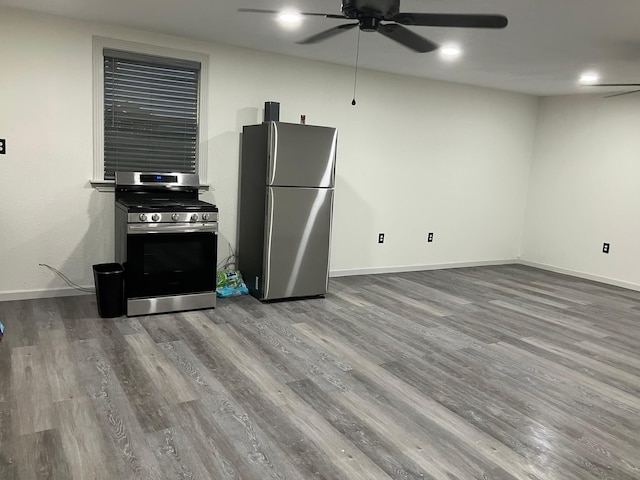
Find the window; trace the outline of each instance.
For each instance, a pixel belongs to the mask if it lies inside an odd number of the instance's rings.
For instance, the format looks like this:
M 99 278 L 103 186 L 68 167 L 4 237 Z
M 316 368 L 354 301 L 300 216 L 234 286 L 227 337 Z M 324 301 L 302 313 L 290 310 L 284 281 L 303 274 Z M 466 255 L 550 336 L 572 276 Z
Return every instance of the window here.
M 143 171 L 199 173 L 202 182 L 206 182 L 206 142 L 200 140 L 206 132 L 200 106 L 203 102 L 203 93 L 206 89 L 206 58 L 202 55 L 185 52 L 177 52 L 164 49 L 97 38 L 94 42 L 95 125 L 94 160 L 94 183 L 101 184 L 113 182 L 115 171 Z M 115 49 L 109 44 L 119 44 Z

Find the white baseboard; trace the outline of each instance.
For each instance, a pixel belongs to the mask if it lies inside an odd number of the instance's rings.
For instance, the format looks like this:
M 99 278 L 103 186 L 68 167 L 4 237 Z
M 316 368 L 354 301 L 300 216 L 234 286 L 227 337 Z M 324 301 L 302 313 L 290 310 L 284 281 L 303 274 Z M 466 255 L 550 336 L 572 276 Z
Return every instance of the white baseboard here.
M 457 262 L 440 264 L 422 265 L 413 265 L 386 267 L 376 267 L 357 269 L 334 270 L 330 271 L 330 277 L 336 277 L 362 275 L 397 273 L 433 270 L 459 268 L 501 265 L 514 264 L 518 263 L 518 259 L 506 259 L 502 260 L 495 260 L 472 262 Z
M 523 265 L 550 271 L 571 276 L 606 284 L 620 287 L 631 290 L 640 291 L 640 285 L 635 283 L 615 279 L 598 275 L 591 274 L 584 272 L 544 264 L 523 259 L 519 259 L 516 263 Z
M 67 288 L 57 289 L 35 290 L 14 291 L 0 292 L 0 301 L 5 301 L 22 300 L 33 299 L 48 298 L 61 297 L 83 295 L 92 295 L 95 293 L 82 291 L 69 287 Z M 91 285 L 85 288 L 93 288 Z
M 549 265 L 517 258 L 510 259 L 469 262 L 458 262 L 424 265 L 412 265 L 385 267 L 377 267 L 354 269 L 334 270 L 330 271 L 330 277 L 335 277 L 409 272 L 445 269 L 488 266 L 518 264 L 549 271 L 620 287 L 640 292 L 640 284 L 633 283 L 564 268 Z M 5 301 L 60 297 L 82 295 L 91 295 L 95 293 L 82 291 L 72 288 L 29 290 L 0 292 L 0 301 Z M 92 288 L 90 285 L 85 288 Z

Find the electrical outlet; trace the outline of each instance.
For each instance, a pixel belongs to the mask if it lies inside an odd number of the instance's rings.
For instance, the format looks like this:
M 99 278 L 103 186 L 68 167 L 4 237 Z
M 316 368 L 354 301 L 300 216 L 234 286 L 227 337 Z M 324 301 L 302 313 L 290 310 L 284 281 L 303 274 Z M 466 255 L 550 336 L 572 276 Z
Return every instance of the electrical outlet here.
M 0 139 L 0 154 L 6 154 L 6 140 L 4 139 Z
M 431 233 L 428 233 L 427 242 L 433 242 L 433 238 L 434 236 L 433 232 L 429 232 Z
M 378 238 L 378 243 L 380 244 L 384 243 L 384 239 L 385 235 L 384 233 L 379 233 Z
M 603 243 L 603 247 L 602 252 L 606 254 L 608 254 L 610 250 L 610 244 L 608 243 Z

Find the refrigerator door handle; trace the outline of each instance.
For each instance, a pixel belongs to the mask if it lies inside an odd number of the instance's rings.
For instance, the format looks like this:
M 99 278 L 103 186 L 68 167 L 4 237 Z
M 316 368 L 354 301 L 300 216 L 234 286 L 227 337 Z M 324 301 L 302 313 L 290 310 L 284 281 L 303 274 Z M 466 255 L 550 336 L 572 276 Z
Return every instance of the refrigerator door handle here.
M 274 122 L 270 122 L 269 130 L 269 153 L 270 157 L 268 160 L 269 170 L 269 174 L 268 185 L 272 185 L 274 182 L 277 169 L 276 166 L 278 154 L 278 133 L 277 124 Z
M 267 199 L 267 220 L 265 224 L 265 235 L 266 245 L 263 269 L 262 281 L 263 285 L 262 297 L 264 298 L 268 296 L 270 284 L 271 262 L 272 243 L 273 235 L 274 199 L 270 189 L 268 188 L 266 193 Z

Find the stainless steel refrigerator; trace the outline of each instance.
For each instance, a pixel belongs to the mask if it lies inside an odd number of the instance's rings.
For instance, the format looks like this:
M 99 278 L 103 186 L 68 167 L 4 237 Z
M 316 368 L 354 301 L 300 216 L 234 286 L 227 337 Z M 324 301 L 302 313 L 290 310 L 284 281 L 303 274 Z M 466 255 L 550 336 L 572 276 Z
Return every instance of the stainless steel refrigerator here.
M 271 300 L 322 295 L 327 294 L 337 138 L 336 128 L 276 122 L 265 123 L 243 127 L 240 178 L 238 267 L 251 294 L 261 300 Z

